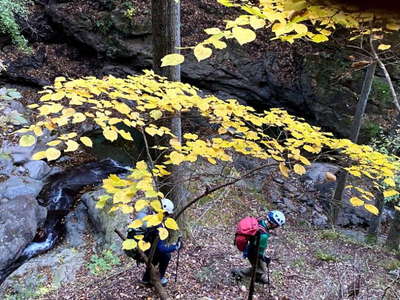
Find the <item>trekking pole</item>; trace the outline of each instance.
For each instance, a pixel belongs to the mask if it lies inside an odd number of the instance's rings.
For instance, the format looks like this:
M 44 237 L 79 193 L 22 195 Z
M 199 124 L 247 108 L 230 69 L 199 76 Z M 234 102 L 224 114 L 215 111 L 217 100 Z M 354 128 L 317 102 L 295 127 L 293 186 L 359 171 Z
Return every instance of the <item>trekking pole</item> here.
M 268 288 L 269 298 L 271 298 L 271 288 L 270 277 L 270 273 L 269 264 L 267 264 L 267 274 L 268 278 L 267 276 L 268 284 Z
M 177 281 L 178 272 L 179 262 L 180 252 L 181 246 L 178 250 L 177 257 L 176 269 L 175 278 L 175 284 Z M 183 236 L 179 236 L 178 239 L 177 243 L 179 243 L 182 237 Z
M 252 300 L 253 298 L 254 290 L 254 286 L 256 275 L 256 273 L 258 265 L 259 257 L 260 239 L 260 234 L 259 232 L 256 236 L 256 256 L 254 266 L 252 271 L 250 284 L 249 289 L 248 300 Z

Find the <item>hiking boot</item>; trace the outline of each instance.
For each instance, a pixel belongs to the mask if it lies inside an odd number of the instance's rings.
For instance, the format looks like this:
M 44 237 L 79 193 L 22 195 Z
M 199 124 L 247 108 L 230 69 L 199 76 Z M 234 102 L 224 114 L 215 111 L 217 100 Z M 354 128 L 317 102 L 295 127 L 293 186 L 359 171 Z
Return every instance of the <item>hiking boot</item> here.
M 161 285 L 165 287 L 167 285 L 168 281 L 168 279 L 164 277 L 163 277 L 160 279 Z
M 142 280 L 144 279 L 140 280 L 140 283 L 147 286 L 150 286 L 151 284 L 149 280 Z
M 256 281 L 257 283 L 266 284 L 270 284 L 266 275 L 264 275 L 264 274 L 260 276 L 261 275 L 257 274 L 255 282 Z

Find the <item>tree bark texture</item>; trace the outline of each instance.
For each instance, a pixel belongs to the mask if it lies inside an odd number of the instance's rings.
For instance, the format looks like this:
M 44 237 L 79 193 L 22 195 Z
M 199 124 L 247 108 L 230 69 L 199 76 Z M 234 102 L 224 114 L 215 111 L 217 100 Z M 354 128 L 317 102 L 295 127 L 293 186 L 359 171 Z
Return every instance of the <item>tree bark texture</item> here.
M 180 2 L 175 0 L 152 0 L 152 15 L 153 37 L 153 66 L 155 73 L 166 77 L 171 81 L 181 81 L 180 65 L 176 66 L 161 67 L 161 60 L 165 55 L 173 53 L 180 53 Z M 172 199 L 177 209 L 183 207 L 187 194 L 182 181 L 184 173 L 184 166 L 172 166 L 170 170 L 171 174 L 168 178 L 163 179 L 162 188 L 163 193 Z M 173 134 L 177 137 L 179 141 L 182 141 L 181 120 L 181 115 L 177 112 L 172 118 L 170 126 Z M 180 223 L 181 227 L 184 225 L 182 217 Z
M 392 222 L 388 235 L 386 242 L 386 247 L 387 247 L 392 250 L 400 250 L 400 211 L 396 210 L 394 220 L 393 218 Z
M 153 45 L 153 69 L 155 73 L 166 77 L 172 81 L 180 81 L 181 77 L 180 66 L 175 66 L 161 67 L 161 60 L 165 55 L 173 53 L 180 53 L 179 46 L 180 48 L 180 2 L 173 0 L 152 0 L 152 23 Z
M 352 123 L 351 134 L 350 138 L 352 142 L 357 143 L 364 113 L 366 108 L 368 99 L 371 89 L 375 71 L 376 67 L 376 61 L 368 66 L 366 74 L 364 80 L 361 92 L 360 99 L 357 104 L 355 115 Z M 337 177 L 337 184 L 333 198 L 331 208 L 331 220 L 332 224 L 336 224 L 340 209 L 342 205 L 342 201 L 344 193 L 344 189 L 346 185 L 347 178 L 348 174 L 344 171 L 339 173 Z

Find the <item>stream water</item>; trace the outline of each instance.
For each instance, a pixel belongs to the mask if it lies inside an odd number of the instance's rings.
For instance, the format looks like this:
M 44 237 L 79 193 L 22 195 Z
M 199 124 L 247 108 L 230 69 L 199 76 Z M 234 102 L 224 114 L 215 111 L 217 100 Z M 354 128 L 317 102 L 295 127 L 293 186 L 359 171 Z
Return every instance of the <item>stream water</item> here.
M 53 248 L 62 238 L 65 231 L 63 222 L 65 217 L 73 208 L 77 194 L 84 186 L 99 184 L 111 174 L 118 174 L 126 172 L 128 169 L 122 166 L 115 161 L 110 159 L 103 160 L 89 163 L 78 166 L 53 175 L 49 177 L 38 198 L 40 205 L 45 206 L 47 210 L 47 218 L 43 227 L 39 229 L 33 241 L 24 249 L 19 257 L 11 264 L 4 269 L 0 270 L 0 286 L 8 276 L 28 260 Z

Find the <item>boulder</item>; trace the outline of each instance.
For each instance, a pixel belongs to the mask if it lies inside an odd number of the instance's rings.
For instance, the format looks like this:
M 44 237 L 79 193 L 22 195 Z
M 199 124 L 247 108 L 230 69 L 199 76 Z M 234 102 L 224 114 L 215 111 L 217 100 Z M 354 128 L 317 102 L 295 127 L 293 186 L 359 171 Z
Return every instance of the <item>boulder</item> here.
M 42 226 L 45 220 L 47 211 L 44 207 L 39 206 L 34 197 L 30 196 L 17 196 L 10 200 L 4 199 L 0 201 L 0 271 L 6 267 L 16 259 L 17 259 L 21 252 L 33 239 L 36 234 L 38 227 Z
M 23 196 L 27 196 L 36 197 L 40 192 L 43 186 L 43 182 L 31 178 L 26 176 L 12 176 L 5 181 L 0 182 L 0 196 L 5 197 L 11 200 L 15 199 L 17 197 Z
M 115 247 L 115 245 L 121 245 L 121 240 L 113 230 L 118 229 L 124 232 L 131 221 L 130 216 L 119 211 L 111 213 L 107 213 L 110 208 L 110 204 L 106 205 L 103 209 L 96 208 L 97 200 L 99 196 L 104 194 L 106 192 L 102 189 L 95 191 L 86 193 L 82 195 L 81 200 L 87 208 L 89 218 L 97 234 L 96 238 L 102 248 L 106 249 L 112 247 L 118 249 L 119 254 L 122 254 L 122 249 L 119 247 Z
M 47 163 L 41 160 L 36 160 L 34 161 L 28 161 L 28 162 L 24 164 L 25 169 L 28 171 L 29 177 L 39 180 L 43 179 L 45 176 L 49 174 L 50 170 L 50 168 Z

